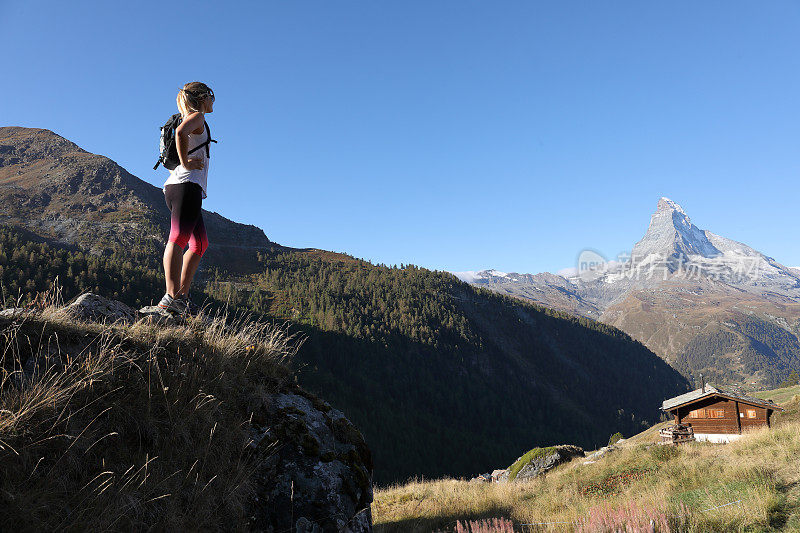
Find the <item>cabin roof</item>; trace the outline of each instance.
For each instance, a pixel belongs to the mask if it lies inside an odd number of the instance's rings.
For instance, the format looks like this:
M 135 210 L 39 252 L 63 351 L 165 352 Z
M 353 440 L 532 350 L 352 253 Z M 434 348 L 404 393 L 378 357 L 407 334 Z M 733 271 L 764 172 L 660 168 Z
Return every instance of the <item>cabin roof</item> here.
M 739 392 L 728 390 L 723 390 L 710 384 L 706 384 L 704 388 L 699 388 L 692 391 L 663 401 L 661 409 L 667 411 L 671 410 L 682 405 L 707 397 L 718 395 L 731 399 L 754 405 L 762 406 L 774 410 L 784 410 L 771 400 L 765 400 L 745 395 Z

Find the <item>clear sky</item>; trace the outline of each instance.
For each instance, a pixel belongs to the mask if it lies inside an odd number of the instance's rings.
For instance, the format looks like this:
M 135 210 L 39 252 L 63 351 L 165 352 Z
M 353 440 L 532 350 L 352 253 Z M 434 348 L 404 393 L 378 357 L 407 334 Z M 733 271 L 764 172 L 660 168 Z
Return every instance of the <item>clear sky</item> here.
M 681 204 L 699 227 L 746 243 L 788 265 L 800 265 L 798 198 L 800 181 L 800 1 L 702 1 L 361 1 L 349 0 L 230 2 L 86 2 L 0 0 L 0 49 L 2 53 L 0 124 L 48 128 L 92 152 L 109 156 L 139 178 L 160 187 L 167 172 L 153 171 L 160 125 L 175 111 L 175 95 L 183 83 L 200 79 L 216 91 L 215 111 L 207 119 L 219 144 L 213 145 L 206 209 L 263 228 L 269 238 L 286 246 L 326 248 L 389 264 L 411 263 L 444 270 L 554 271 L 573 265 L 580 250 L 591 247 L 610 257 L 629 249 L 644 234 L 659 197 L 666 196 Z

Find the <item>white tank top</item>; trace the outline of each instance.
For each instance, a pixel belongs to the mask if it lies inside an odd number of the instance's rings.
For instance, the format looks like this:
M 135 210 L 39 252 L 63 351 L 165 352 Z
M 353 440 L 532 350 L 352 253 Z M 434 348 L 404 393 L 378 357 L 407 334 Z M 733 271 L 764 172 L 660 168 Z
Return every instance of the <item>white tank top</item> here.
M 209 159 L 206 155 L 206 147 L 203 147 L 188 155 L 189 159 L 199 159 L 204 162 L 203 169 L 186 169 L 183 165 L 179 164 L 175 169 L 171 170 L 168 178 L 164 184 L 164 190 L 167 184 L 176 184 L 188 182 L 196 183 L 201 186 L 203 193 L 203 198 L 207 198 L 207 179 L 209 164 Z M 208 130 L 204 124 L 203 134 L 188 134 L 188 151 L 190 151 L 204 142 L 208 139 Z

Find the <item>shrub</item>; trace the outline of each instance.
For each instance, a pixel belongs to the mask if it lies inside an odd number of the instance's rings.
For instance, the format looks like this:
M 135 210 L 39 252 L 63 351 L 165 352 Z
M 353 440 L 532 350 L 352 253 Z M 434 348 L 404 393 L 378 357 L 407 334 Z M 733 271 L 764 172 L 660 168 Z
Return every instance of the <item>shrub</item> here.
M 673 530 L 670 526 L 670 521 L 664 508 L 645 507 L 634 501 L 630 501 L 616 507 L 606 504 L 594 507 L 589 510 L 588 517 L 578 523 L 577 532 L 614 532 L 618 531 L 635 532 L 668 532 Z

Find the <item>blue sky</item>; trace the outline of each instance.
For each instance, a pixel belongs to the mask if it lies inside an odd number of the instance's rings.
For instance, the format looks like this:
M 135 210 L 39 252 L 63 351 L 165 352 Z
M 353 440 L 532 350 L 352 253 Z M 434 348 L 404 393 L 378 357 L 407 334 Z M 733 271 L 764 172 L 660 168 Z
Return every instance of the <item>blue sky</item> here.
M 554 2 L 423 1 L 105 2 L 0 1 L 0 47 L 3 51 L 3 81 L 0 85 L 0 124 L 48 128 L 92 152 L 109 156 L 139 178 L 161 187 L 166 171 L 153 171 L 159 126 L 175 111 L 175 94 L 185 81 L 204 80 L 218 95 L 214 113 L 207 118 L 219 143 L 213 147 L 205 208 L 262 228 L 272 240 L 290 246 L 324 248 L 390 264 L 413 263 L 430 268 L 460 271 L 486 268 L 522 272 L 554 271 L 573 265 L 580 250 L 592 247 L 609 257 L 629 249 L 643 234 L 659 197 L 666 196 L 681 204 L 699 227 L 748 244 L 788 265 L 800 265 L 797 206 L 800 183 L 800 3 L 792 1 Z

